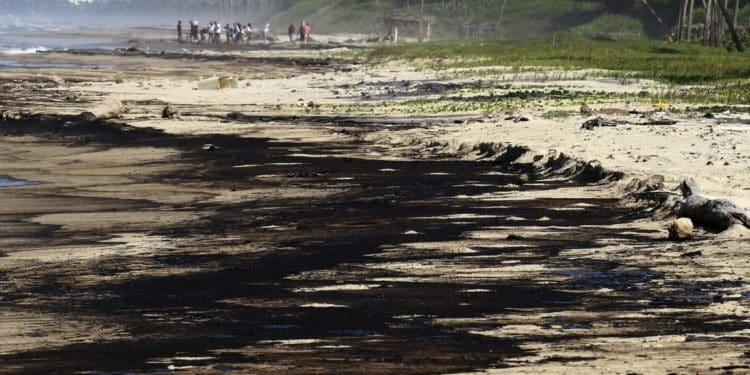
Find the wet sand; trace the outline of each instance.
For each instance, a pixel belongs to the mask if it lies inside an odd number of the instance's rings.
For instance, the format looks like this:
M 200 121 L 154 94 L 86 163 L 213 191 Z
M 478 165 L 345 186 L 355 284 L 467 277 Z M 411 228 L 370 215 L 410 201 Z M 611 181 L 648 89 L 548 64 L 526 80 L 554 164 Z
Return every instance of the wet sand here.
M 598 183 L 546 170 L 508 155 L 487 155 L 478 144 L 496 139 L 464 140 L 456 123 L 487 124 L 482 113 L 398 115 L 326 112 L 332 105 L 363 101 L 342 87 L 384 73 L 376 68 L 312 51 L 273 55 L 261 50 L 235 56 L 209 51 L 170 56 L 118 53 L 58 53 L 24 57 L 28 61 L 72 61 L 98 69 L 13 70 L 2 78 L 1 107 L 43 114 L 34 119 L 0 121 L 0 174 L 41 184 L 0 188 L 5 204 L 0 210 L 0 373 L 47 372 L 313 373 L 398 374 L 455 373 L 677 373 L 749 371 L 747 352 L 750 311 L 746 238 L 699 232 L 696 242 L 665 242 L 664 223 L 651 220 L 648 212 L 620 206 L 618 182 Z M 119 97 L 129 110 L 122 119 L 84 124 L 72 117 L 108 95 Z M 195 80 L 216 71 L 240 75 L 243 88 L 226 91 L 195 91 Z M 183 112 L 181 121 L 160 119 L 164 104 L 175 103 Z M 500 142 L 515 142 L 510 130 Z

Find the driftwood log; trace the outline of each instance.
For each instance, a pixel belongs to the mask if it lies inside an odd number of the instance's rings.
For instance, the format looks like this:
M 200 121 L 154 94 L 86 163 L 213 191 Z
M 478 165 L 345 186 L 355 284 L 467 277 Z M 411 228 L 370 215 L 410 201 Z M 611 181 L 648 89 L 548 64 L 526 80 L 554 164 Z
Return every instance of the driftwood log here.
M 100 120 L 110 119 L 120 117 L 125 112 L 125 108 L 119 100 L 110 97 L 103 100 L 104 101 L 94 108 L 88 111 L 83 112 L 78 116 L 81 120 L 89 122 Z
M 680 187 L 684 199 L 679 208 L 678 216 L 690 218 L 694 222 L 707 228 L 719 231 L 723 231 L 737 224 L 750 228 L 750 218 L 746 210 L 725 199 L 708 199 L 703 193 L 693 178 L 686 178 L 682 183 Z
M 609 120 L 599 117 L 587 121 L 582 125 L 582 129 L 591 130 L 600 127 L 615 127 L 619 125 L 627 123 L 626 121 Z
M 586 121 L 582 126 L 582 129 L 591 130 L 601 127 L 616 127 L 620 125 L 632 125 L 645 126 L 666 125 L 668 126 L 677 124 L 677 121 L 669 119 L 650 119 L 646 121 L 642 122 L 632 122 L 624 120 L 619 120 L 607 119 L 600 117 Z

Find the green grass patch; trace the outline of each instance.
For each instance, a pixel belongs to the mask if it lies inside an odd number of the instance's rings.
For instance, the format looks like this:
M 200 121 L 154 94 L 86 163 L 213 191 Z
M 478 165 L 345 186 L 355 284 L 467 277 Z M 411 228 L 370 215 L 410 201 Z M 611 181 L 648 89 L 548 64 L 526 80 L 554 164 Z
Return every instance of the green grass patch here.
M 528 41 L 458 41 L 395 45 L 379 47 L 370 52 L 370 57 L 390 59 L 419 59 L 430 62 L 430 67 L 438 69 L 492 66 L 507 66 L 519 68 L 533 66 L 555 67 L 565 69 L 603 69 L 632 78 L 645 78 L 678 84 L 699 84 L 750 78 L 750 53 L 731 53 L 719 48 L 709 48 L 692 44 L 668 44 L 664 42 L 643 40 L 602 41 L 565 34 Z
M 612 40 L 627 39 L 638 39 L 646 37 L 646 31 L 643 24 L 640 20 L 628 16 L 606 13 L 589 23 L 578 26 L 571 29 L 573 33 L 591 37 L 607 38 Z
M 604 105 L 626 101 L 636 102 L 647 98 L 632 94 L 589 91 L 591 92 L 576 92 L 559 89 L 545 90 L 521 90 L 496 93 L 489 90 L 483 94 L 464 95 L 458 92 L 440 97 L 395 101 L 370 102 L 338 105 L 329 109 L 340 112 L 355 114 L 369 113 L 393 115 L 416 114 L 476 113 L 496 114 L 534 108 L 539 105 L 543 104 L 552 108 L 575 106 L 585 103 L 600 105 Z M 545 118 L 563 119 L 575 115 L 575 111 L 552 110 L 547 112 Z
M 656 96 L 662 100 L 670 102 L 694 103 L 703 104 L 746 105 L 750 104 L 750 83 L 728 82 L 694 87 L 675 87 L 656 94 Z

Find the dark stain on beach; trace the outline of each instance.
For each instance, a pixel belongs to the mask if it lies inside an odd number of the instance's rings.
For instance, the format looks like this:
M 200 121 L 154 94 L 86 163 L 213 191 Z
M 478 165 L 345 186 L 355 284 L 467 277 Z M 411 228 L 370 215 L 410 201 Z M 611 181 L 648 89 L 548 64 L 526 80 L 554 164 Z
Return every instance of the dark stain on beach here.
M 68 273 L 54 266 L 41 270 L 45 283 L 29 289 L 0 290 L 0 308 L 14 307 L 33 300 L 37 311 L 62 314 L 121 325 L 128 337 L 61 347 L 0 355 L 0 372 L 67 373 L 76 371 L 94 373 L 164 372 L 170 368 L 190 372 L 193 365 L 218 373 L 245 372 L 297 374 L 325 373 L 412 374 L 446 373 L 504 366 L 504 360 L 525 354 L 517 341 L 473 334 L 469 331 L 497 328 L 470 319 L 504 314 L 520 308 L 544 308 L 550 311 L 636 311 L 644 307 L 637 300 L 650 299 L 663 306 L 683 306 L 710 303 L 710 299 L 671 300 L 644 285 L 663 276 L 657 272 L 593 259 L 566 260 L 557 256 L 563 249 L 596 247 L 597 238 L 616 238 L 622 241 L 642 241 L 637 234 L 582 226 L 614 224 L 630 213 L 616 208 L 610 199 L 548 199 L 493 202 L 476 198 L 482 194 L 559 188 L 567 182 L 515 186 L 514 170 L 498 164 L 441 158 L 416 161 L 364 159 L 346 156 L 368 145 L 360 142 L 291 144 L 225 135 L 181 136 L 109 123 L 81 124 L 71 118 L 0 122 L 5 135 L 33 134 L 53 143 L 111 148 L 139 146 L 168 147 L 182 149 L 181 164 L 194 166 L 157 177 L 174 185 L 199 183 L 208 187 L 240 191 L 258 188 L 338 189 L 333 193 L 297 198 L 276 197 L 233 203 L 201 203 L 152 208 L 211 211 L 215 213 L 189 225 L 155 229 L 153 235 L 195 240 L 195 244 L 151 256 L 162 267 L 184 267 L 195 271 L 160 277 L 127 276 L 126 281 L 83 286 L 68 281 Z M 467 254 L 400 248 L 403 243 L 453 241 L 493 226 L 518 227 L 525 225 L 548 227 L 552 235 L 520 239 L 518 246 L 502 238 L 496 241 L 506 246 L 476 246 Z M 673 321 L 645 323 L 624 318 L 611 324 L 638 326 L 633 335 L 656 331 L 660 334 L 748 329 L 748 323 L 705 323 L 711 317 L 681 316 Z M 533 280 L 471 277 L 471 272 L 499 266 L 509 261 L 541 263 L 548 267 L 568 270 L 566 281 L 540 283 Z M 100 260 L 89 272 L 125 275 L 135 258 L 117 256 Z M 393 266 L 396 262 L 417 264 L 433 270 L 427 275 Z M 563 330 L 588 330 L 591 321 L 562 321 Z M 606 287 L 619 291 L 619 298 L 587 292 Z M 439 325 L 435 319 L 466 318 L 465 324 Z M 587 203 L 578 211 L 552 209 Z M 85 235 L 106 239 L 109 233 L 92 232 Z M 210 152 L 202 148 L 205 143 L 217 146 Z M 456 219 L 445 219 L 459 214 L 477 214 Z M 296 153 L 322 157 L 289 156 Z M 368 125 L 356 124 L 358 132 Z M 52 240 L 58 233 L 46 233 Z

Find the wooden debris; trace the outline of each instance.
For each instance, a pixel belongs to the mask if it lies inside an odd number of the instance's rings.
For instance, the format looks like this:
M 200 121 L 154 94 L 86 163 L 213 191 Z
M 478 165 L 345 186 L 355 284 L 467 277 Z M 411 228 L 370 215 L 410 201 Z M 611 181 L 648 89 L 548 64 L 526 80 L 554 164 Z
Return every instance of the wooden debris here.
M 601 117 L 599 117 L 587 121 L 582 125 L 582 129 L 591 130 L 600 127 L 615 127 L 619 125 L 653 126 L 669 126 L 677 124 L 678 122 L 674 120 L 668 119 L 650 119 L 644 122 L 635 123 L 625 120 L 621 120 L 605 119 Z
M 79 116 L 80 119 L 87 122 L 91 122 L 99 120 L 118 118 L 125 112 L 125 108 L 119 100 L 110 97 L 105 99 L 100 105 L 88 111 L 83 112 Z
M 615 127 L 626 122 L 622 121 L 610 120 L 599 117 L 587 121 L 582 125 L 582 129 L 591 130 L 595 128 L 602 127 Z
M 684 199 L 678 211 L 678 217 L 684 217 L 692 219 L 692 221 L 708 228 L 720 231 L 724 231 L 737 224 L 750 228 L 750 218 L 746 210 L 737 206 L 729 200 L 723 199 L 710 199 L 704 196 L 702 191 L 693 178 L 686 178 L 680 186 Z

